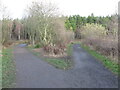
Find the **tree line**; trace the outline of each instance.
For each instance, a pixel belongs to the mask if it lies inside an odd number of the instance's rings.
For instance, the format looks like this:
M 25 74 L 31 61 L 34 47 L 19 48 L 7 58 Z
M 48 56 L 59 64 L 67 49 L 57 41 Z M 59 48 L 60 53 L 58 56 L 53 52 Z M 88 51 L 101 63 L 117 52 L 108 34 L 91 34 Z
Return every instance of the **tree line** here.
M 53 46 L 54 51 L 57 51 L 54 49 L 60 49 L 61 45 L 64 47 L 66 43 L 74 39 L 74 33 L 71 31 L 66 31 L 66 28 L 64 27 L 64 23 L 66 19 L 65 17 L 59 17 L 58 12 L 58 11 L 57 7 L 50 3 L 37 2 L 33 2 L 31 6 L 30 6 L 26 9 L 26 13 L 27 13 L 25 17 L 21 19 L 15 19 L 13 20 L 7 17 L 5 17 L 1 20 L 2 24 L 2 39 L 1 41 L 4 46 L 11 44 L 13 41 L 17 41 L 22 40 L 27 41 L 27 43 L 35 47 L 44 47 Z M 58 44 L 59 46 L 59 47 L 57 46 Z M 48 49 L 47 51 L 49 51 Z
M 65 26 L 67 30 L 71 30 L 75 32 L 77 35 L 78 31 L 78 29 L 79 31 L 81 27 L 89 23 L 90 24 L 94 23 L 92 24 L 98 24 L 104 26 L 102 27 L 106 27 L 104 28 L 108 30 L 108 32 L 106 32 L 107 34 L 114 33 L 114 30 L 117 26 L 116 22 L 117 24 L 118 15 L 116 14 L 109 16 L 94 16 L 94 14 L 92 14 L 87 17 L 84 17 L 79 15 L 75 15 L 67 17 L 65 18 L 67 18 L 65 22 Z M 79 37 L 75 36 L 77 37 L 75 38 L 81 38 Z

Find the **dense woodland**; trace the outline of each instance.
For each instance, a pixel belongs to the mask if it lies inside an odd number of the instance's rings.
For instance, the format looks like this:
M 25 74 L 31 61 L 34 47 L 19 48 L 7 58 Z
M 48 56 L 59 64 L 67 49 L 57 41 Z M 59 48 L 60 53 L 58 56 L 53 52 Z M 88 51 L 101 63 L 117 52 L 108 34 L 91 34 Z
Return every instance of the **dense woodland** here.
M 2 39 L 1 41 L 2 45 L 6 47 L 10 45 L 15 41 L 22 40 L 26 42 L 27 44 L 32 45 L 37 48 L 42 47 L 43 47 L 46 52 L 55 54 L 59 54 L 65 52 L 66 45 L 72 41 L 76 40 L 80 41 L 93 49 L 110 58 L 113 60 L 117 60 L 117 53 L 118 55 L 117 49 L 118 51 L 117 44 L 118 38 L 117 34 L 118 30 L 118 15 L 116 14 L 109 16 L 103 16 L 105 17 L 99 16 L 94 16 L 94 14 L 89 15 L 91 16 L 85 17 L 79 15 L 67 16 L 59 16 L 59 14 L 57 14 L 58 10 L 55 6 L 49 3 L 47 4 L 35 2 L 28 8 L 27 7 L 26 15 L 24 18 L 20 19 L 12 19 L 7 16 L 3 15 L 4 16 L 2 20 L 0 20 L 1 25 L 2 23 L 2 29 L 1 27 L 2 33 Z

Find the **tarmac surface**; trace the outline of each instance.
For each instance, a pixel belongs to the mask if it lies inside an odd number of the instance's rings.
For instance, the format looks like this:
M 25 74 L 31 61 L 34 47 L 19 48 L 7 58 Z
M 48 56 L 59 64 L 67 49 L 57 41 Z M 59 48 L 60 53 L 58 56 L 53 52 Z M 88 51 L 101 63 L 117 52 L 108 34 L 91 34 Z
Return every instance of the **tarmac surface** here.
M 74 44 L 76 45 L 73 45 L 73 53 L 72 57 L 74 61 L 75 64 L 73 68 L 68 70 L 61 70 L 54 67 L 46 62 L 35 56 L 24 47 L 16 46 L 14 50 L 15 60 L 17 72 L 16 73 L 16 88 L 118 88 L 118 81 L 117 76 L 116 76 L 103 66 L 100 62 L 90 55 L 83 49 L 78 44 Z

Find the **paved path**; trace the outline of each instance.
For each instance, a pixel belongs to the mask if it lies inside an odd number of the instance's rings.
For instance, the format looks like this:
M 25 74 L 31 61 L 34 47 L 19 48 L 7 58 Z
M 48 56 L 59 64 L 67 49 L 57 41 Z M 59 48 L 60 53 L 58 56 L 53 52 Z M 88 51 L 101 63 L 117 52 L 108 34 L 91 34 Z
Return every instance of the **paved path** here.
M 66 71 L 54 68 L 54 67 L 41 60 L 37 57 L 32 54 L 31 52 L 27 51 L 27 49 L 17 46 L 14 51 L 16 64 L 17 72 L 16 87 L 19 88 L 113 88 L 118 87 L 118 81 L 116 76 L 112 74 L 109 70 L 105 69 L 103 65 L 96 60 L 81 48 L 80 47 L 80 46 L 76 44 L 76 45 L 73 46 L 74 51 L 73 52 L 73 59 L 75 62 L 75 66 L 70 70 L 66 70 Z

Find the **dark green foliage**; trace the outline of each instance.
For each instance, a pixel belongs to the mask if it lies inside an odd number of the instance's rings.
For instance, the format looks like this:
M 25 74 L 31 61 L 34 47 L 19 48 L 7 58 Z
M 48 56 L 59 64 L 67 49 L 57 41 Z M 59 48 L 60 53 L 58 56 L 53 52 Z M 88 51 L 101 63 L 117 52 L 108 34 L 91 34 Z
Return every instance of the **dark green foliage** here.
M 81 39 L 82 38 L 81 35 L 82 37 L 81 31 L 81 27 L 87 24 L 93 24 L 91 23 L 95 24 L 98 24 L 103 26 L 103 28 L 104 26 L 106 30 L 109 30 L 105 33 L 108 35 L 115 34 L 117 33 L 113 30 L 117 28 L 117 19 L 118 15 L 116 14 L 109 16 L 103 17 L 105 16 L 95 16 L 92 14 L 87 17 L 79 16 L 80 15 L 75 15 L 68 17 L 67 18 L 65 22 L 65 26 L 67 30 L 72 30 L 73 31 L 75 36 L 73 36 L 77 39 Z
M 35 45 L 34 49 L 35 48 L 40 48 L 41 46 L 42 45 L 39 44 Z
M 65 25 L 68 30 L 73 30 L 74 32 L 78 29 L 83 25 L 87 24 L 85 23 L 91 23 L 89 24 L 94 23 L 101 24 L 106 28 L 108 28 L 108 23 L 112 20 L 113 16 L 114 16 L 116 15 L 109 16 L 103 17 L 99 16 L 98 18 L 98 16 L 94 16 L 92 13 L 91 15 L 87 17 L 83 17 L 78 15 L 74 15 L 69 17 L 68 16 L 65 22 Z

